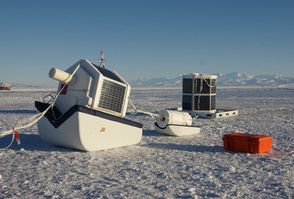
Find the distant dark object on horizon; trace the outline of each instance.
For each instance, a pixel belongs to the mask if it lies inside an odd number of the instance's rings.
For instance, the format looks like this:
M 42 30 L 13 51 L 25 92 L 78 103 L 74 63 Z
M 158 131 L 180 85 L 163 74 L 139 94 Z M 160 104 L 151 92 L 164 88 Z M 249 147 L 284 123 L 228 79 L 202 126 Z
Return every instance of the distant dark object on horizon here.
M 0 83 L 0 90 L 10 90 L 10 88 L 8 84 L 4 83 Z

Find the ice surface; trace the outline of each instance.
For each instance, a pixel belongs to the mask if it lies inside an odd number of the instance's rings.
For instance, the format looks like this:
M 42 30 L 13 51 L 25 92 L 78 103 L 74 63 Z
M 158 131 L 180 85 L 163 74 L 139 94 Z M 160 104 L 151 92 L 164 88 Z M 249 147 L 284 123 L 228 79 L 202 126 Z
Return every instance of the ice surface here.
M 39 138 L 36 126 L 29 129 L 21 137 L 22 142 L 21 146 L 13 145 L 11 149 L 0 152 L 0 198 L 147 198 L 294 198 L 294 171 L 293 167 L 294 153 L 294 90 L 278 88 L 240 89 L 217 89 L 217 107 L 222 108 L 236 108 L 240 110 L 238 117 L 209 120 L 207 119 L 198 120 L 198 124 L 203 128 L 199 135 L 184 137 L 171 137 L 161 135 L 154 131 L 152 117 L 140 114 L 130 114 L 126 116 L 144 124 L 144 134 L 142 142 L 138 145 L 98 152 L 88 153 L 55 147 L 47 144 Z M 41 91 L 9 92 L 0 92 L 0 129 L 8 129 L 19 120 L 35 113 L 34 100 L 40 100 L 49 92 Z M 255 155 L 243 153 L 232 153 L 224 151 L 222 147 L 222 135 L 234 131 L 273 135 L 273 151 L 266 155 Z M 161 109 L 177 107 L 181 107 L 181 89 L 156 89 L 133 89 L 131 96 L 137 108 L 155 112 Z M 1 147 L 8 143 L 10 138 L 8 137 L 0 140 Z

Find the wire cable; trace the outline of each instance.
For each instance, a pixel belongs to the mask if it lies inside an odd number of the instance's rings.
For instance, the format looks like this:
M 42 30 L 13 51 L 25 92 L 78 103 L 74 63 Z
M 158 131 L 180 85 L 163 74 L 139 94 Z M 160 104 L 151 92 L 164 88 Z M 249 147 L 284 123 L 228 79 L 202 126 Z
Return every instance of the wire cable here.
M 53 108 L 58 97 L 65 88 L 69 83 L 70 81 L 66 82 L 68 83 L 63 84 L 63 85 L 60 90 L 57 94 L 52 101 L 52 103 L 42 112 L 36 114 L 22 121 L 21 122 L 21 124 L 23 125 L 18 126 L 18 125 L 20 122 L 18 120 L 12 129 L 13 130 L 7 130 L 0 132 L 0 139 L 11 134 L 13 134 L 12 140 L 10 144 L 2 149 L 6 149 L 9 148 L 14 140 L 15 136 L 14 133 L 15 135 L 14 131 L 28 128 L 34 125 L 47 113 L 49 109 Z M 80 66 L 80 64 L 79 63 L 71 75 L 73 77 L 78 70 Z
M 134 110 L 135 113 L 137 113 L 137 112 L 145 114 L 150 116 L 154 119 L 157 117 L 159 117 L 159 115 L 151 112 L 140 110 L 138 110 L 130 98 L 129 101 Z

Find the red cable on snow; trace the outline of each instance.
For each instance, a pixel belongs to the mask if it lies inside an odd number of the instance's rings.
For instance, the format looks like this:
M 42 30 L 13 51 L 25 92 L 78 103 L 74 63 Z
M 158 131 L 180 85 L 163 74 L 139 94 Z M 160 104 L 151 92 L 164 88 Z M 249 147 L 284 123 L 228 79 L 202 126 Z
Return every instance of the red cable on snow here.
M 16 131 L 14 127 L 13 130 L 13 132 L 15 136 L 15 138 L 19 146 L 21 143 L 20 136 L 17 130 Z

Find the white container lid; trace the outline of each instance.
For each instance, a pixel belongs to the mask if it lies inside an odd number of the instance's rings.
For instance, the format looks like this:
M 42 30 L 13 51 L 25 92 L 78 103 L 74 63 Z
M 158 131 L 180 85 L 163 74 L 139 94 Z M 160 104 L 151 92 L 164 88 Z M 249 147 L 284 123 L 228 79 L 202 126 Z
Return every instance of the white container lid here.
M 186 79 L 198 78 L 213 79 L 217 79 L 217 75 L 213 75 L 200 73 L 191 73 L 187 75 L 183 75 L 183 78 Z

